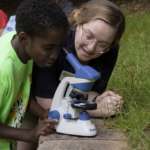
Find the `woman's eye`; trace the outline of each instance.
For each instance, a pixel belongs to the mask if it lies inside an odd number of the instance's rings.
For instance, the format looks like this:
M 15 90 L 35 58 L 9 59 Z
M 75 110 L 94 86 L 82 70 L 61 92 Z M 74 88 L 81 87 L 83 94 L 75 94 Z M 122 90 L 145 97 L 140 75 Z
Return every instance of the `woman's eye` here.
M 87 39 L 92 39 L 93 38 L 91 34 L 87 33 L 86 35 Z
M 99 42 L 97 45 L 100 47 L 105 48 L 109 47 L 108 46 L 107 44 Z

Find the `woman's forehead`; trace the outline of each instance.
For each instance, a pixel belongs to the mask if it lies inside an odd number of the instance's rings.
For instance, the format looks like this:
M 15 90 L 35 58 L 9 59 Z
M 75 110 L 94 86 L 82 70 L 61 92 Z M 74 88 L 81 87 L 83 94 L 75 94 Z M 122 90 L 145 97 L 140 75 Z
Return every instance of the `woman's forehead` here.
M 101 20 L 93 20 L 85 24 L 84 25 L 85 29 L 92 34 L 94 35 L 92 36 L 96 36 L 94 37 L 100 40 L 106 40 L 104 39 L 108 40 L 110 38 L 114 37 L 115 33 L 116 33 L 114 28 L 112 26 Z

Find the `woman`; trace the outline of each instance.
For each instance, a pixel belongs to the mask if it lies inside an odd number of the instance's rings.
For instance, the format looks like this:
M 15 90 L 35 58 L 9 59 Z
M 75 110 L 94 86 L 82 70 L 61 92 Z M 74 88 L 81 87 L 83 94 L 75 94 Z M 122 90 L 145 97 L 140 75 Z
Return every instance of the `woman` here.
M 92 0 L 83 4 L 79 8 L 72 11 L 71 15 L 68 16 L 70 22 L 72 26 L 72 28 L 64 45 L 65 48 L 75 54 L 81 63 L 90 65 L 100 72 L 102 76 L 95 84 L 92 90 L 88 95 L 90 100 L 97 96 L 96 100 L 97 104 L 97 110 L 90 111 L 92 116 L 101 117 L 108 117 L 117 114 L 120 110 L 123 104 L 122 97 L 116 93 L 112 91 L 105 91 L 107 84 L 112 72 L 116 62 L 118 54 L 119 46 L 119 42 L 121 38 L 124 31 L 125 25 L 125 20 L 124 16 L 119 8 L 113 3 L 109 1 L 105 0 Z M 32 92 L 35 97 L 36 95 L 37 102 L 45 109 L 49 109 L 55 91 L 59 83 L 59 78 L 63 70 L 73 73 L 73 69 L 68 63 L 65 59 L 65 52 L 62 50 L 56 62 L 52 67 L 48 68 L 40 68 L 36 66 L 34 67 L 33 78 Z

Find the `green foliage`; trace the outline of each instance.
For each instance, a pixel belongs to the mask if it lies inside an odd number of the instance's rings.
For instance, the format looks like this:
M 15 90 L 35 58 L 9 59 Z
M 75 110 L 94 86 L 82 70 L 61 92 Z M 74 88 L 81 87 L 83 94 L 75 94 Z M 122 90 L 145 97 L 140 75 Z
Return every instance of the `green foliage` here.
M 118 61 L 110 81 L 108 89 L 109 88 L 113 89 L 117 89 L 120 94 L 122 95 L 125 102 L 123 111 L 119 117 L 115 118 L 114 125 L 123 129 L 128 133 L 129 138 L 129 142 L 132 146 L 133 150 L 150 150 L 150 133 L 147 131 L 150 126 L 150 18 L 150 12 L 138 12 L 140 13 L 128 14 L 126 20 L 127 18 L 126 25 L 127 23 L 126 31 L 123 38 L 121 42 L 121 46 Z

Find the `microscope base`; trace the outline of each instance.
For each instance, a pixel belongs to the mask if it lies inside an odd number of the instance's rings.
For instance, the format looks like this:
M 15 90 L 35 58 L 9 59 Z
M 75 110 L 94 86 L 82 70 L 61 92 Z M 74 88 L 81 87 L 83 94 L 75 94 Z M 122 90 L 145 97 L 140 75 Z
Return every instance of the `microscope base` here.
M 97 133 L 95 125 L 90 121 L 92 120 L 81 120 L 77 119 L 79 120 L 62 119 L 61 119 L 56 127 L 56 132 L 59 133 L 70 135 L 83 136 L 89 137 L 96 136 Z

